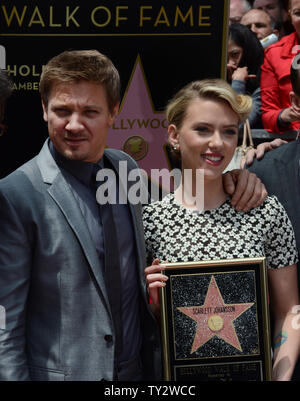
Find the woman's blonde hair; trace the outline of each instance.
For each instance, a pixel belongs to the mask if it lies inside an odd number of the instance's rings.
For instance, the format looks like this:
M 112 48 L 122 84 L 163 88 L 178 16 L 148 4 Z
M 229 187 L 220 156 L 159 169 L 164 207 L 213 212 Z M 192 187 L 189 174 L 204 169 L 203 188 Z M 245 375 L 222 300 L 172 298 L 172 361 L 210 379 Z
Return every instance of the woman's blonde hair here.
M 227 102 L 227 103 L 237 115 L 240 123 L 246 120 L 251 111 L 252 105 L 252 100 L 250 96 L 242 95 L 237 94 L 227 82 L 221 79 L 204 79 L 206 80 L 195 81 L 188 84 L 179 91 L 168 103 L 166 109 L 166 117 L 169 124 L 174 124 L 178 130 L 181 126 L 186 115 L 187 109 L 191 101 L 197 98 L 215 100 L 221 100 Z

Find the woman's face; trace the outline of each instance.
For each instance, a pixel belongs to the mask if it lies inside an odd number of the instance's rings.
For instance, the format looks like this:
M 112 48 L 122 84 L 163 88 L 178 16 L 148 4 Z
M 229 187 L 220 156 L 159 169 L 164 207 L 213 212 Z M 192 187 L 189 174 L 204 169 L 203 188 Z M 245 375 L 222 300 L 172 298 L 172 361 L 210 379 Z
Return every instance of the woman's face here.
M 227 78 L 230 82 L 233 72 L 240 66 L 240 62 L 242 58 L 243 54 L 243 48 L 234 43 L 231 39 L 229 39 L 228 44 L 227 68 Z
M 177 129 L 172 123 L 169 127 L 169 142 L 173 145 L 179 146 L 179 150 L 181 154 L 182 168 L 195 170 L 198 169 L 204 169 L 204 178 L 208 180 L 213 180 L 221 177 L 223 171 L 232 159 L 237 144 L 238 136 L 238 116 L 225 101 L 196 98 L 190 102 L 180 129 Z
M 291 3 L 289 13 L 290 11 L 291 20 L 292 24 L 294 27 L 299 39 L 300 39 L 300 0 L 292 0 Z

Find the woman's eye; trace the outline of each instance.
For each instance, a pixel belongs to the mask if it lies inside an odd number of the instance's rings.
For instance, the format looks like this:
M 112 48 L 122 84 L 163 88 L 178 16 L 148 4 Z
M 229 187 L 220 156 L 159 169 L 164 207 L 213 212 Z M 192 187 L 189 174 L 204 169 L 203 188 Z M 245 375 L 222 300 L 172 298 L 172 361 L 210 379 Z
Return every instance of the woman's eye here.
M 237 131 L 233 129 L 229 129 L 225 131 L 226 134 L 231 135 L 237 135 Z
M 208 127 L 202 126 L 197 126 L 195 130 L 202 133 L 202 132 L 205 133 L 203 132 L 208 132 L 209 131 Z

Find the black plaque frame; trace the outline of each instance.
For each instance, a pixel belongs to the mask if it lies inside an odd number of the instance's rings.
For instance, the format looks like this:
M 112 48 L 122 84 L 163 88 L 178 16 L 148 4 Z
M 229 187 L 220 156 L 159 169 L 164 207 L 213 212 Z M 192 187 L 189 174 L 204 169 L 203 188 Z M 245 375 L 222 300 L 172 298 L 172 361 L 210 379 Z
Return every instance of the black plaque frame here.
M 266 262 L 264 257 L 259 258 L 252 258 L 164 264 L 164 274 L 170 278 L 160 293 L 163 355 L 164 380 L 185 381 L 266 381 L 271 380 L 271 351 Z M 229 318 L 231 312 L 248 307 L 233 319 Z M 222 306 L 218 303 L 210 306 L 206 304 L 208 298 L 213 299 L 217 302 L 224 301 Z M 212 334 L 206 341 L 201 343 L 203 334 L 208 332 Z M 218 330 L 218 324 L 223 324 L 223 329 Z M 183 309 L 195 317 L 187 316 Z M 195 338 L 198 331 L 200 337 Z M 211 289 L 209 297 L 207 292 Z

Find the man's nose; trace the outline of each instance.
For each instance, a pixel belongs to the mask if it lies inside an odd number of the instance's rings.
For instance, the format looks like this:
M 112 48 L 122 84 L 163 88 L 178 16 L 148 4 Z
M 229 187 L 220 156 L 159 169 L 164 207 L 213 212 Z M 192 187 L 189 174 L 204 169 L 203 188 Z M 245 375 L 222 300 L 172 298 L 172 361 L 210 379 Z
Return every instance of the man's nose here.
M 257 35 L 258 30 L 255 24 L 251 24 L 251 28 L 250 26 L 251 31 Z
M 69 118 L 68 122 L 66 125 L 66 129 L 70 131 L 77 132 L 82 130 L 83 128 L 84 130 L 84 126 L 81 119 L 80 115 L 77 113 L 72 113 L 70 117 Z

